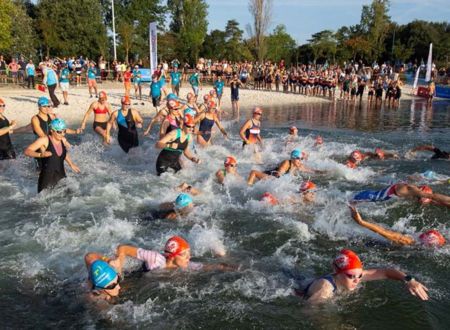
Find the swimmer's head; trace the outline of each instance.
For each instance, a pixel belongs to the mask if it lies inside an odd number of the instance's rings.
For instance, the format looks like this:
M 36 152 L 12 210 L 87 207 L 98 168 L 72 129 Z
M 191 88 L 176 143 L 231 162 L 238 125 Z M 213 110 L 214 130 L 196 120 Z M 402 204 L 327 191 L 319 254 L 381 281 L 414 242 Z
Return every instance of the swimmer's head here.
M 224 164 L 224 166 L 227 167 L 235 167 L 237 165 L 237 161 L 233 156 L 229 156 L 225 159 Z
M 166 98 L 167 101 L 172 100 L 176 100 L 179 98 L 175 95 L 177 94 L 171 93 L 169 93 Z
M 193 93 L 189 92 L 187 95 L 187 100 L 193 99 L 195 96 Z
M 303 201 L 306 202 L 314 202 L 315 198 L 315 191 L 317 187 L 313 182 L 308 180 L 301 183 L 300 188 L 299 190 L 302 195 Z
M 42 107 L 50 107 L 50 100 L 46 97 L 39 97 L 38 101 L 37 103 L 39 108 Z
M 182 193 L 177 196 L 177 197 L 174 204 L 174 208 L 178 210 L 192 205 L 193 201 L 192 197 L 188 194 L 184 193 Z
M 3 110 L 5 106 L 5 103 L 3 99 L 1 97 L 0 99 L 0 106 Z
M 165 257 L 169 260 L 173 260 L 176 265 L 182 268 L 186 268 L 188 266 L 190 258 L 190 246 L 188 242 L 179 236 L 172 236 L 166 243 L 164 249 L 164 253 Z
M 209 101 L 208 104 L 208 109 L 216 109 L 216 103 L 213 101 Z
M 299 149 L 295 149 L 291 152 L 290 156 L 291 160 L 295 160 L 297 159 L 301 160 L 303 157 L 303 152 Z
M 435 230 L 430 230 L 421 234 L 419 237 L 420 242 L 424 245 L 431 247 L 440 247 L 444 245 L 445 245 L 446 241 L 442 234 L 439 231 Z
M 99 97 L 98 97 L 100 101 L 105 100 L 107 100 L 107 95 L 105 91 L 100 91 L 99 93 Z
M 175 99 L 171 99 L 167 101 L 167 106 L 169 109 L 170 110 L 174 110 L 179 108 L 181 104 L 176 100 Z
M 91 265 L 89 273 L 90 279 L 93 284 L 93 289 L 97 289 L 108 290 L 108 294 L 112 296 L 117 296 L 119 292 L 120 287 L 119 282 L 120 280 L 117 272 L 106 262 L 102 260 L 97 260 Z
M 430 179 L 434 179 L 436 178 L 436 174 L 435 172 L 431 170 L 428 170 L 424 172 L 423 171 L 422 175 L 424 178 L 428 179 L 432 180 Z
M 269 192 L 265 192 L 261 197 L 261 201 L 263 201 L 271 205 L 277 205 L 278 203 L 278 202 L 277 198 L 270 193 Z
M 364 158 L 363 154 L 358 150 L 353 151 L 350 155 L 350 159 L 351 159 L 357 163 L 361 162 Z
M 129 96 L 125 96 L 121 98 L 121 102 L 122 106 L 125 105 L 129 106 L 131 105 L 131 101 Z
M 263 112 L 261 108 L 257 107 L 255 107 L 253 111 L 253 115 L 256 116 L 262 116 Z
M 213 97 L 216 95 L 216 92 L 213 88 L 212 90 L 210 90 L 209 94 L 212 98 Z
M 210 98 L 209 94 L 207 94 L 203 96 L 203 99 L 206 104 L 208 102 Z
M 333 261 L 333 266 L 336 276 L 336 281 L 338 282 L 348 290 L 352 291 L 356 288 L 361 280 L 363 273 L 363 265 L 361 261 L 357 255 L 353 251 L 346 249 L 342 249 L 339 254 Z
M 54 131 L 59 132 L 63 131 L 67 129 L 67 126 L 64 120 L 59 118 L 54 118 L 50 123 L 49 128 Z
M 317 136 L 315 140 L 315 145 L 322 145 L 323 143 L 323 138 L 321 136 Z
M 184 126 L 188 128 L 195 128 L 195 121 L 193 116 L 189 114 L 186 114 L 184 118 Z
M 190 108 L 188 108 L 184 110 L 184 114 L 185 116 L 187 115 L 191 115 L 189 116 L 195 117 L 195 111 Z
M 419 187 L 420 190 L 425 193 L 431 194 L 433 193 L 432 189 L 428 186 L 427 185 L 423 185 Z M 422 204 L 428 204 L 432 202 L 433 201 L 429 198 L 422 197 L 419 199 L 419 203 Z
M 375 154 L 377 155 L 379 159 L 383 159 L 385 158 L 385 154 L 383 150 L 380 148 L 376 148 L 375 150 Z
M 293 126 L 291 126 L 289 130 L 289 134 L 292 135 L 297 135 L 298 130 L 297 127 Z

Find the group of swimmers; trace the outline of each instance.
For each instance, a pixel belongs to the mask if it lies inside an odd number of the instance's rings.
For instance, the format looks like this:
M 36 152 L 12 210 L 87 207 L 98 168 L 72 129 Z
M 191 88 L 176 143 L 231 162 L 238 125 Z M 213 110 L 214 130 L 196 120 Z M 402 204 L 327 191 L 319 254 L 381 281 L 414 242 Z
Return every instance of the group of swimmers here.
M 86 112 L 79 129 L 69 129 L 64 120 L 53 115 L 51 101 L 44 97 L 38 99 L 38 112 L 32 119 L 30 125 L 18 129 L 19 132 L 33 131 L 38 138 L 25 149 L 25 155 L 36 159 L 39 171 L 38 192 L 53 187 L 65 176 L 64 161 L 77 174 L 80 170 L 71 159 L 68 151 L 70 147 L 65 134 L 81 134 L 85 129 L 90 113 L 94 114 L 93 130 L 105 144 L 111 143 L 111 129 L 118 128 L 117 142 L 125 153 L 139 145 L 137 129 L 143 127 L 143 120 L 138 111 L 132 108 L 129 96 L 122 97 L 120 109 L 113 111 L 107 100 L 107 93 L 102 91 Z M 202 161 L 190 151 L 194 138 L 200 146 L 207 147 L 212 141 L 212 127 L 216 125 L 224 136 L 228 136 L 219 119 L 217 111 L 218 105 L 216 94 L 212 91 L 199 105 L 193 93 L 188 94 L 186 101 L 173 94 L 167 94 L 165 105 L 151 121 L 145 133 L 149 134 L 153 125 L 160 123 L 159 137 L 155 147 L 161 150 L 156 163 L 156 173 L 177 172 L 182 169 L 181 154 L 197 165 Z M 194 271 L 215 269 L 224 270 L 237 270 L 236 266 L 221 264 L 206 265 L 190 261 L 190 244 L 180 236 L 172 236 L 166 242 L 163 253 L 127 245 L 119 245 L 113 258 L 108 258 L 98 253 L 86 253 L 85 260 L 92 286 L 91 295 L 94 299 L 109 300 L 119 294 L 124 262 L 128 257 L 143 261 L 143 271 L 154 271 L 161 268 L 174 269 L 180 268 Z M 354 291 L 361 282 L 385 279 L 404 281 L 409 291 L 423 300 L 428 300 L 427 288 L 411 276 L 394 269 L 364 269 L 363 264 L 355 252 L 344 248 L 334 260 L 332 274 L 312 281 L 308 286 L 296 292 L 314 303 L 323 302 L 343 291 Z M 381 202 L 395 197 L 416 199 L 422 204 L 432 204 L 450 207 L 450 197 L 433 192 L 429 187 L 420 187 L 400 182 L 378 191 L 363 191 L 356 194 L 350 202 L 351 215 L 356 223 L 375 232 L 397 244 L 408 245 L 420 242 L 427 246 L 443 246 L 446 241 L 442 234 L 434 229 L 427 230 L 416 239 L 384 228 L 377 224 L 363 220 L 354 204 L 365 201 Z M 288 159 L 281 161 L 277 167 L 265 171 L 251 170 L 246 183 L 252 185 L 257 181 L 298 173 L 319 174 L 325 173 L 307 166 L 303 163 L 308 157 L 307 153 L 295 148 Z M 261 117 L 264 111 L 257 106 L 252 112 L 252 116 L 242 126 L 239 133 L 244 148 L 251 149 L 257 162 L 261 162 L 261 148 L 263 141 L 261 134 Z M 201 192 L 184 182 L 178 188 L 181 192 L 173 203 L 161 207 L 155 218 L 180 219 L 194 208 L 192 196 Z M 4 115 L 5 102 L 0 99 L 0 154 L 2 159 L 14 159 L 15 153 L 10 138 L 15 129 L 16 121 L 9 122 Z M 377 148 L 374 153 L 355 151 L 349 156 L 346 165 L 354 169 L 367 159 L 397 158 L 399 156 Z M 236 157 L 228 156 L 224 162 L 224 168 L 217 171 L 215 175 L 218 182 L 224 184 L 227 176 L 238 176 Z M 302 182 L 299 189 L 299 203 L 313 203 L 317 185 L 310 180 Z M 434 158 L 450 159 L 449 153 L 432 146 L 418 146 L 411 151 L 434 151 Z M 260 199 L 274 205 L 297 202 L 293 199 L 283 201 L 267 192 Z M 295 137 L 298 131 L 295 127 L 290 127 L 290 137 Z M 323 145 L 323 138 L 316 137 L 316 146 Z

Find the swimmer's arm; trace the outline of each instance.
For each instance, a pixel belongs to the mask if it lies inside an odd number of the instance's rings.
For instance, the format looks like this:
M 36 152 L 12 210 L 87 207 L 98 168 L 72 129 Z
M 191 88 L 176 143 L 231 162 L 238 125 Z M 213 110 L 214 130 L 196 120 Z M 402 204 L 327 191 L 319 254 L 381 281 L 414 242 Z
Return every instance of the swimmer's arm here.
M 246 137 L 245 136 L 245 132 L 249 127 L 250 129 L 251 122 L 249 119 L 242 127 L 239 134 L 241 138 L 244 142 L 248 143 L 248 141 Z
M 169 143 L 174 141 L 176 136 L 176 130 L 170 132 L 163 137 L 155 144 L 155 148 L 162 149 L 166 147 Z
M 203 266 L 201 269 L 201 270 L 206 271 L 213 271 L 217 270 L 222 271 L 234 271 L 238 270 L 239 266 L 235 265 L 229 265 L 224 263 L 220 263 L 218 264 L 203 264 Z
M 2 136 L 9 133 L 12 133 L 13 129 L 16 125 L 16 120 L 15 122 L 14 120 L 10 122 L 10 125 L 1 129 L 0 130 L 0 136 Z
M 139 112 L 135 110 L 132 110 L 132 112 L 133 118 L 137 125 L 135 126 L 142 126 L 140 127 L 138 128 L 141 128 L 142 127 L 143 119 L 142 118 Z
M 418 146 L 410 150 L 410 152 L 423 151 L 429 151 L 434 152 L 435 147 L 431 145 L 420 145 L 422 146 Z
M 85 129 L 86 123 L 89 116 L 92 112 L 94 107 L 94 103 L 96 102 L 93 102 L 88 109 L 85 114 L 82 121 L 80 128 L 83 130 Z M 110 111 L 109 107 L 108 109 L 108 113 Z
M 196 124 L 205 118 L 206 114 L 205 112 L 201 112 L 200 114 L 196 115 L 194 120 L 195 124 Z
M 183 154 L 191 161 L 195 163 L 199 163 L 200 161 L 199 159 L 193 156 L 189 149 L 189 145 L 191 144 L 191 141 L 189 141 L 188 146 L 184 151 Z
M 114 111 L 110 117 L 109 121 L 107 123 L 106 133 L 106 137 L 105 139 L 107 143 L 109 143 L 110 137 L 110 133 L 111 129 L 113 126 L 114 122 L 116 119 L 117 115 L 117 111 Z
M 44 136 L 45 137 L 40 137 L 34 142 L 25 149 L 24 154 L 29 157 L 38 158 L 43 158 L 43 156 L 47 156 L 45 157 L 51 156 L 51 153 L 46 151 L 44 152 L 37 152 L 36 150 L 43 148 L 44 150 L 48 147 L 49 141 L 48 137 Z M 50 155 L 46 154 L 49 153 Z
M 75 173 L 79 173 L 81 172 L 77 165 L 74 164 L 70 157 L 69 153 L 67 153 L 66 156 L 65 160 L 71 168 Z
M 325 302 L 333 297 L 333 288 L 329 281 L 323 279 L 319 279 L 314 282 L 311 286 L 308 291 L 309 293 L 309 297 L 307 301 L 310 304 L 317 304 Z
M 115 259 L 110 261 L 110 264 L 113 266 L 117 269 L 119 273 L 122 273 L 122 269 L 125 262 L 127 256 L 128 257 L 137 258 L 137 252 L 138 248 L 134 246 L 128 245 L 119 245 L 116 250 L 116 257 Z
M 155 122 L 159 121 L 161 119 L 166 116 L 162 113 L 166 110 L 164 109 L 163 109 L 159 111 L 155 117 L 153 117 L 149 124 L 147 129 L 144 133 L 146 136 L 150 132 Z
M 227 134 L 225 130 L 221 124 L 219 119 L 217 115 L 215 113 L 214 118 L 215 122 L 217 126 L 220 130 L 222 134 L 226 137 L 227 137 Z
M 218 170 L 216 173 L 216 177 L 218 181 L 219 184 L 223 184 L 224 180 L 224 176 L 222 170 Z
M 72 134 L 70 135 L 79 134 L 81 133 L 81 128 L 75 130 L 68 128 L 66 130 L 66 134 Z
M 280 165 L 278 168 L 276 172 L 277 172 L 275 176 L 278 177 L 279 177 L 287 172 L 287 169 L 289 165 L 289 160 L 284 160 Z
M 363 220 L 356 208 L 352 206 L 349 207 L 351 211 L 353 220 L 363 227 L 364 227 L 376 233 L 397 244 L 402 245 L 411 245 L 415 244 L 415 240 L 409 235 L 404 235 L 394 231 L 386 229 L 381 226 L 380 225 Z
M 162 124 L 160 126 L 160 133 L 159 131 L 160 139 L 161 139 L 166 136 L 167 136 L 165 132 L 166 132 L 168 127 L 169 127 L 170 124 L 168 120 L 164 120 Z
M 109 263 L 111 260 L 108 258 L 98 253 L 92 252 L 90 252 L 86 254 L 84 258 L 86 267 L 89 269 L 92 263 L 98 260 L 102 260 Z

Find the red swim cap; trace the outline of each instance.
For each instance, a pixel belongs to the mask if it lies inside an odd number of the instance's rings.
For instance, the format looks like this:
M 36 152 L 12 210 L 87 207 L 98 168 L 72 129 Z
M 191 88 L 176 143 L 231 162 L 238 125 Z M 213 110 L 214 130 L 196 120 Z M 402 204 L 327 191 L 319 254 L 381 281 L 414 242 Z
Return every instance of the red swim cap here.
M 107 99 L 107 95 L 105 91 L 100 91 L 99 93 L 99 97 L 97 98 L 101 99 L 105 99 L 105 100 Z
M 232 156 L 228 156 L 225 161 L 224 164 L 225 166 L 232 165 L 236 165 L 237 163 L 236 159 Z
M 317 188 L 316 184 L 315 184 L 311 181 L 305 181 L 301 183 L 300 188 L 300 192 L 305 192 L 309 190 L 313 190 Z
M 439 231 L 435 230 L 430 230 L 421 234 L 419 237 L 420 242 L 425 245 L 428 246 L 443 246 L 446 242 L 445 238 L 443 236 Z
M 297 127 L 293 126 L 291 126 L 289 130 L 291 132 L 293 132 L 297 130 L 298 131 Z
M 262 115 L 263 112 L 261 108 L 257 107 L 255 109 L 254 107 L 253 114 L 258 114 Z
M 193 116 L 192 116 L 188 114 L 186 114 L 184 118 L 184 124 L 189 127 L 193 127 L 195 126 L 195 122 Z
M 380 148 L 376 148 L 375 150 L 375 154 L 381 159 L 383 160 L 385 158 L 385 154 L 383 150 Z
M 266 202 L 272 205 L 276 205 L 278 204 L 278 200 L 272 194 L 268 192 L 266 192 L 262 195 L 261 200 L 262 201 Z
M 428 186 L 426 185 L 424 185 L 419 187 L 419 189 L 425 193 L 433 194 L 431 193 L 433 193 L 432 189 Z M 423 197 L 419 199 L 419 202 L 422 204 L 427 204 L 431 203 L 432 200 L 428 198 L 423 198 Z
M 216 103 L 214 101 L 210 101 L 208 104 L 208 107 L 212 109 L 215 108 L 216 108 Z
M 184 251 L 190 249 L 190 246 L 188 242 L 182 238 L 178 236 L 173 236 L 166 242 L 164 250 L 166 258 L 171 259 L 175 257 Z
M 346 162 L 346 166 L 353 169 L 357 167 L 357 164 L 351 160 L 349 160 Z
M 350 155 L 350 158 L 354 159 L 356 162 L 360 162 L 364 159 L 364 155 L 358 150 L 353 151 Z
M 334 259 L 333 264 L 334 268 L 337 273 L 343 272 L 348 270 L 357 269 L 362 269 L 363 265 L 357 254 L 352 251 L 348 249 L 344 249 L 342 250 L 341 250 L 339 255 Z
M 121 102 L 122 104 L 126 104 L 130 105 L 131 103 L 129 96 L 124 96 L 123 98 L 122 96 Z
M 179 108 L 181 104 L 177 101 L 172 99 L 167 101 L 167 105 L 169 109 L 175 109 Z

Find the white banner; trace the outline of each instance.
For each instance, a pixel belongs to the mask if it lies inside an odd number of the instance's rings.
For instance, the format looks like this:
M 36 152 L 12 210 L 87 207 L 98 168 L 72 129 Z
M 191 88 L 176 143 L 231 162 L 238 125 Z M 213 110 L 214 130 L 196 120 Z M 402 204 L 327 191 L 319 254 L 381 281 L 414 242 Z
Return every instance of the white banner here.
M 428 82 L 431 80 L 432 62 L 432 43 L 430 43 L 429 54 L 428 53 L 427 69 L 426 74 L 425 81 Z
M 420 71 L 420 65 L 417 69 L 414 81 L 413 88 L 414 89 L 416 89 L 418 84 L 419 75 Z
M 149 25 L 149 40 L 150 60 L 150 64 L 151 74 L 153 74 L 155 70 L 156 72 L 158 62 L 157 61 L 157 26 L 156 22 L 151 22 Z

